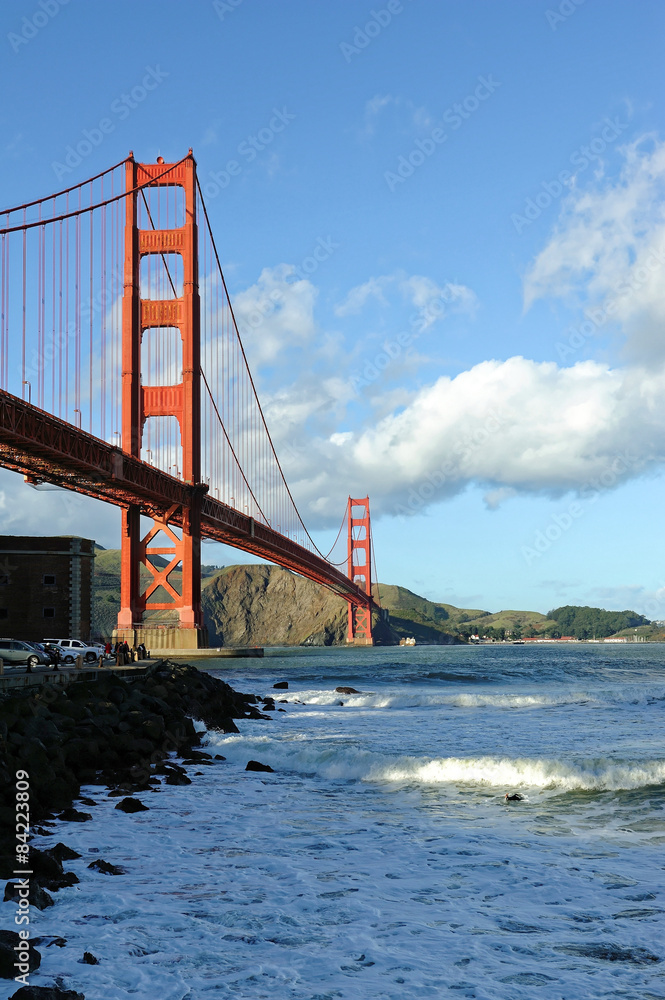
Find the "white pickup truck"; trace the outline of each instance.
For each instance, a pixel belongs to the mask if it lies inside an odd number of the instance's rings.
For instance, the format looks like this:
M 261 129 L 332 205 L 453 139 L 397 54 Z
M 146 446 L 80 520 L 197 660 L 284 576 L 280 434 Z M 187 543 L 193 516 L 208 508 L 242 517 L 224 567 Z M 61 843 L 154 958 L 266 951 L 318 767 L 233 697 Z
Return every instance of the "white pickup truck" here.
M 104 657 L 104 647 L 99 644 L 93 643 L 89 644 L 77 639 L 51 639 L 44 639 L 42 643 L 56 645 L 62 650 L 62 658 L 64 663 L 74 663 L 78 655 L 81 655 L 86 662 L 91 663 L 96 661 L 100 655 Z

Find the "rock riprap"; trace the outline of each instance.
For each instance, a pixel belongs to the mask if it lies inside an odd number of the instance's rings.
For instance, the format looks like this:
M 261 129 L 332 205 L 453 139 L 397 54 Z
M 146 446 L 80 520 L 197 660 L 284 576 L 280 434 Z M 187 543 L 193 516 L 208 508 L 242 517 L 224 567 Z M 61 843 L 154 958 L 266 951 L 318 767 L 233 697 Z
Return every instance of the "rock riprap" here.
M 31 824 L 53 820 L 56 812 L 63 820 L 82 822 L 91 815 L 72 807 L 80 795 L 81 784 L 106 785 L 124 798 L 158 784 L 155 768 L 173 752 L 199 763 L 212 757 L 196 749 L 201 741 L 192 720 L 196 719 L 221 732 L 237 731 L 234 718 L 268 719 L 259 709 L 260 699 L 256 695 L 239 693 L 219 679 L 189 666 L 164 661 L 150 666 L 144 675 L 126 679 L 104 672 L 92 680 L 72 683 L 67 686 L 45 685 L 9 693 L 0 699 L 0 829 L 0 877 L 10 878 L 14 870 L 15 774 L 19 769 L 29 774 Z M 63 872 L 62 863 L 68 856 L 66 847 L 60 845 L 51 852 L 31 851 L 31 864 L 41 864 L 32 881 L 49 891 L 75 883 L 77 876 Z M 185 772 L 174 766 L 168 768 L 170 783 L 181 782 Z

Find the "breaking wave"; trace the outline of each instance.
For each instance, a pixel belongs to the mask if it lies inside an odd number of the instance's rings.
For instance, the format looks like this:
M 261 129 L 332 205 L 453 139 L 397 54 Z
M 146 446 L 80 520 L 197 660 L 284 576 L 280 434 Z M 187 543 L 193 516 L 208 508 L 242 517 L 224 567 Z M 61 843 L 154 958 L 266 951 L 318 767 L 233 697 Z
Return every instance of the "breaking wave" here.
M 665 759 L 641 762 L 619 761 L 605 758 L 571 762 L 556 759 L 483 757 L 420 758 L 411 756 L 392 757 L 371 751 L 355 751 L 343 745 L 322 747 L 318 740 L 300 739 L 283 741 L 265 737 L 226 736 L 213 732 L 209 734 L 209 742 L 220 747 L 227 758 L 238 763 L 246 761 L 249 753 L 264 754 L 263 759 L 277 770 L 314 774 L 331 780 L 346 779 L 407 785 L 417 784 L 428 785 L 462 784 L 503 788 L 521 788 L 560 790 L 613 791 L 630 790 L 665 784 Z
M 345 694 L 327 690 L 307 690 L 290 693 L 290 698 L 310 706 L 328 707 L 343 704 L 345 708 L 368 709 L 396 709 L 448 707 L 459 708 L 537 709 L 579 704 L 600 707 L 608 705 L 647 705 L 665 700 L 665 687 L 658 685 L 650 687 L 609 688 L 594 691 L 574 689 L 549 693 L 545 692 L 529 694 L 466 692 L 452 693 L 401 689 Z

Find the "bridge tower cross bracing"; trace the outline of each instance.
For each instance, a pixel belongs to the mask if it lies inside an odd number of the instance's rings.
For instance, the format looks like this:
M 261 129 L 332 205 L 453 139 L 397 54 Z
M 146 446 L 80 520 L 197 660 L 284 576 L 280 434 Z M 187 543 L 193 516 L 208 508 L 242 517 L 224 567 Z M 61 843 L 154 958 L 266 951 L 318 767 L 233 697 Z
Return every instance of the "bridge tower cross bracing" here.
M 366 605 L 358 605 L 348 602 L 348 629 L 347 642 L 357 645 L 373 645 L 372 625 L 371 584 L 371 542 L 369 497 L 358 499 L 348 497 L 347 516 L 348 561 L 347 572 L 350 579 L 365 591 L 370 599 Z
M 201 545 L 201 502 L 207 487 L 200 483 L 201 454 L 200 385 L 200 305 L 198 283 L 198 237 L 196 213 L 196 163 L 191 154 L 171 169 L 160 157 L 156 164 L 138 164 L 131 156 L 126 163 L 125 190 L 131 193 L 126 196 L 124 286 L 122 309 L 122 451 L 140 459 L 144 425 L 147 418 L 173 416 L 178 421 L 182 451 L 182 480 L 191 486 L 189 504 L 154 513 L 152 528 L 142 537 L 140 524 L 141 508 L 135 504 L 123 508 L 121 567 L 121 599 L 117 635 L 139 642 L 135 629 L 143 624 L 145 611 L 169 610 L 178 612 L 178 626 L 170 631 L 172 644 L 192 648 L 206 643 L 201 607 L 200 551 Z M 169 385 L 143 385 L 141 375 L 141 344 L 144 331 L 154 328 L 176 328 L 182 341 L 182 382 Z M 138 186 L 153 178 L 154 187 L 181 187 L 184 192 L 184 225 L 171 229 L 138 229 Z M 160 255 L 166 268 L 166 255 L 179 254 L 182 260 L 182 296 L 159 300 L 141 297 L 141 258 L 150 254 Z M 170 582 L 169 574 L 179 566 L 182 574 L 181 594 Z M 153 577 L 142 592 L 140 570 L 143 563 Z M 168 556 L 168 565 L 161 570 L 150 561 L 152 555 Z M 172 598 L 169 602 L 150 599 L 160 587 Z M 159 535 L 165 536 L 166 544 L 155 545 Z M 172 520 L 181 526 L 180 537 L 173 527 Z M 145 644 L 160 645 L 152 635 Z

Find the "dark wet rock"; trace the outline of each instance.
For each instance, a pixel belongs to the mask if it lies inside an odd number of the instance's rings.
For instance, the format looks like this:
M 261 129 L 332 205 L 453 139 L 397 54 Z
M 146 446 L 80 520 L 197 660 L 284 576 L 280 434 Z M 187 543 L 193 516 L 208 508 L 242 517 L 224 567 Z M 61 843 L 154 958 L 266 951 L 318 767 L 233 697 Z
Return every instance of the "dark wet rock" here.
M 99 959 L 95 957 L 92 953 L 85 951 L 82 959 L 80 960 L 82 964 L 97 965 L 99 964 Z
M 289 703 L 287 699 L 279 699 L 279 704 L 287 704 Z
M 57 860 L 61 863 L 65 860 L 72 860 L 82 857 L 79 853 L 61 842 L 58 843 L 44 852 Z
M 85 822 L 93 819 L 91 813 L 82 812 L 72 807 L 63 810 L 59 817 L 62 821 L 69 822 Z
M 126 870 L 119 866 L 109 863 L 102 859 L 97 859 L 88 865 L 89 869 L 97 870 L 101 873 L 109 875 L 122 875 L 126 874 Z
M 281 681 L 274 684 L 273 685 L 273 689 L 288 689 L 289 685 L 287 681 Z
M 31 906 L 41 910 L 54 905 L 53 899 L 48 892 L 31 879 L 29 885 L 28 899 Z M 4 901 L 13 901 L 18 903 L 21 898 L 19 894 L 20 883 L 11 881 L 6 884 L 4 895 Z
M 352 687 L 346 686 L 338 686 L 335 690 L 336 693 L 345 694 L 358 694 L 362 693 Z
M 220 679 L 188 665 L 160 661 L 147 667 L 146 674 L 129 682 L 117 676 L 101 674 L 93 682 L 82 677 L 66 687 L 44 686 L 9 691 L 0 695 L 0 775 L 11 775 L 22 769 L 30 772 L 31 816 L 32 826 L 44 824 L 58 812 L 60 820 L 82 822 L 92 817 L 78 809 L 95 800 L 80 799 L 82 784 L 105 785 L 121 798 L 159 786 L 152 764 L 176 754 L 199 765 L 211 760 L 200 748 L 201 738 L 192 719 L 201 720 L 208 728 L 230 733 L 239 732 L 233 719 L 269 719 L 257 706 L 262 702 L 257 696 L 236 691 Z M 5 882 L 13 877 L 16 844 L 10 834 L 14 827 L 15 813 L 14 790 L 10 780 L 0 782 L 0 876 Z M 60 887 L 72 883 L 76 877 L 61 871 L 47 876 Z M 41 887 L 51 891 L 51 885 L 41 875 L 37 880 Z M 52 854 L 58 863 L 68 858 Z
M 239 733 L 239 729 L 231 717 L 219 721 L 217 728 L 218 730 L 226 734 L 231 733 Z
M 44 851 L 31 847 L 29 858 L 30 862 L 30 868 L 33 873 L 32 879 L 44 888 L 54 891 L 76 884 L 79 880 L 74 872 L 65 872 L 61 861 L 50 851 Z
M 59 936 L 41 936 L 34 939 L 35 946 L 43 946 L 47 947 L 56 946 L 61 948 L 66 946 L 67 942 L 66 938 Z
M 286 712 L 286 710 L 282 708 L 277 709 L 278 712 Z
M 186 769 L 181 765 L 173 761 L 167 761 L 169 762 L 159 763 L 154 765 L 154 773 L 164 775 L 176 772 L 183 774 L 186 774 Z
M 16 931 L 0 930 L 0 978 L 13 979 L 18 974 L 14 964 L 17 961 L 15 947 L 20 944 L 22 940 Z M 29 971 L 33 972 L 38 968 L 41 962 L 41 956 L 32 943 L 28 941 L 29 951 L 28 957 Z
M 224 761 L 226 760 L 226 757 L 222 755 L 218 754 L 215 754 L 214 757 L 215 760 L 219 760 Z
M 523 800 L 524 796 L 519 793 L 505 793 L 505 801 L 510 802 L 518 802 Z
M 266 711 L 275 711 L 275 702 L 273 698 L 267 697 L 263 699 L 263 706 Z
M 149 807 L 145 806 L 140 800 L 130 797 L 126 797 L 116 804 L 115 808 L 126 813 L 135 813 L 141 811 L 147 811 Z
M 646 965 L 661 962 L 660 958 L 643 948 L 637 947 L 627 948 L 612 942 L 600 943 L 577 944 L 555 946 L 555 950 L 568 954 L 609 962 L 624 962 L 636 965 Z
M 268 765 L 254 760 L 250 760 L 247 764 L 245 769 L 246 771 L 265 772 L 269 772 L 274 773 L 273 768 Z
M 195 750 L 190 750 L 187 755 L 187 759 L 199 762 L 203 762 L 212 760 L 212 755 L 203 751 Z
M 28 986 L 23 986 L 13 994 L 10 1000 L 85 1000 L 85 994 L 72 990 L 67 990 L 56 987 Z
M 96 801 L 91 799 L 87 797 L 81 797 L 79 801 L 83 804 L 90 807 L 90 806 L 94 806 L 97 804 Z
M 188 785 L 192 783 L 191 779 L 185 774 L 174 771 L 171 773 L 166 775 L 165 782 L 166 784 L 180 786 Z

